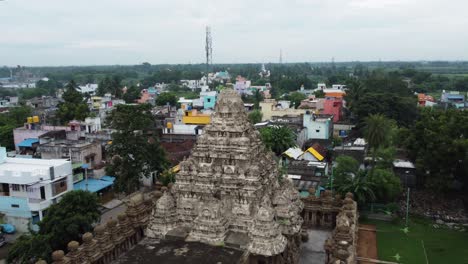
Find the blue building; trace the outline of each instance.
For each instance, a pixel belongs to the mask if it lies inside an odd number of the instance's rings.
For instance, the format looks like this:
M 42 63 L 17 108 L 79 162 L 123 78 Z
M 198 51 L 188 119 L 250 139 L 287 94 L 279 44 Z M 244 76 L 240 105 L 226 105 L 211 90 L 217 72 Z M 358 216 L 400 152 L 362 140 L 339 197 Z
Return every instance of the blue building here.
M 308 111 L 303 115 L 303 125 L 306 130 L 306 139 L 324 139 L 328 140 L 332 137 L 333 129 L 333 115 L 317 115 Z
M 216 102 L 217 98 L 217 92 L 215 91 L 210 91 L 208 92 L 201 92 L 200 95 L 203 99 L 203 107 L 205 110 L 208 109 L 214 109 L 215 107 Z

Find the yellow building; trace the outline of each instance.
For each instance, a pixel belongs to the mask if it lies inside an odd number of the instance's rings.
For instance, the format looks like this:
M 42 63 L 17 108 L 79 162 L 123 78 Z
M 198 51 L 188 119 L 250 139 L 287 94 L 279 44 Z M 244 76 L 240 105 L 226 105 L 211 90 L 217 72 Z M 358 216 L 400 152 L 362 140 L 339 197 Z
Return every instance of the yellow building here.
M 182 116 L 182 121 L 184 124 L 188 124 L 205 125 L 209 124 L 211 120 L 211 115 L 207 114 L 201 114 L 196 110 L 187 110 L 189 111 L 185 111 L 183 118 Z
M 92 96 L 91 98 L 92 104 L 92 108 L 95 109 L 99 109 L 101 106 L 102 101 L 102 97 L 98 96 Z
M 264 101 L 260 102 L 260 106 L 262 114 L 262 121 L 271 120 L 273 116 L 279 117 L 286 116 L 299 116 L 307 111 L 306 109 L 300 109 L 288 108 L 282 109 L 281 107 L 277 107 L 278 102 L 276 100 L 272 99 L 265 99 Z

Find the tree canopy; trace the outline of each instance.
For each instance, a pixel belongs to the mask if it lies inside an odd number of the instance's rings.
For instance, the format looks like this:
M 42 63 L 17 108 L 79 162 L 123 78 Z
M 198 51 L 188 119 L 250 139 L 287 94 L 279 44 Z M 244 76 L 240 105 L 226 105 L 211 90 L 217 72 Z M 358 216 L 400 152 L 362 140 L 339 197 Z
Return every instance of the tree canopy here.
M 27 117 L 32 116 L 32 109 L 27 106 L 22 106 L 18 107 L 14 107 L 10 108 L 8 112 L 0 114 L 0 146 L 4 146 L 8 149 L 14 149 L 13 129 L 23 125 L 26 121 Z
M 152 133 L 154 126 L 154 120 L 151 113 L 151 106 L 147 104 L 139 105 L 118 105 L 110 114 L 107 121 L 109 127 L 116 130 L 112 135 L 113 140 L 109 150 L 110 157 L 112 157 L 111 163 L 107 168 L 107 172 L 116 176 L 115 189 L 120 192 L 131 193 L 137 190 L 140 186 L 140 181 L 142 177 L 147 177 L 154 172 L 159 173 L 166 169 L 168 164 L 166 157 L 165 152 L 161 147 L 156 137 Z
M 66 85 L 65 90 L 62 97 L 64 102 L 60 103 L 58 107 L 57 115 L 61 122 L 65 123 L 72 120 L 83 120 L 87 117 L 89 113 L 89 109 L 87 104 L 84 99 L 81 93 L 77 91 L 77 87 L 76 83 L 72 80 Z
M 445 111 L 440 109 L 430 109 L 426 108 L 421 110 L 420 116 L 414 125 L 412 129 L 404 131 L 401 144 L 407 149 L 410 159 L 415 163 L 419 179 L 421 179 L 421 183 L 434 190 L 442 192 L 457 182 L 464 183 L 465 189 L 468 189 L 468 112 L 450 109 Z
M 260 123 L 262 120 L 263 113 L 259 110 L 254 110 L 248 114 L 248 118 L 251 123 L 253 124 Z
M 293 131 L 289 128 L 285 126 L 273 126 L 269 127 L 265 127 L 260 129 L 261 138 L 266 147 L 273 151 L 276 155 L 280 155 L 289 148 L 295 145 L 295 135 Z
M 156 97 L 156 104 L 160 106 L 163 106 L 169 103 L 169 105 L 174 106 L 175 106 L 178 100 L 178 99 L 175 94 L 170 92 L 165 92 L 167 93 L 162 93 Z
M 9 262 L 32 263 L 40 259 L 50 261 L 50 257 L 53 250 L 63 249 L 67 249 L 67 243 L 73 240 L 79 241 L 81 235 L 92 230 L 93 226 L 99 219 L 101 214 L 98 208 L 98 197 L 94 194 L 87 191 L 77 190 L 79 191 L 71 191 L 63 195 L 61 200 L 57 203 L 52 205 L 48 208 L 47 213 L 39 224 L 40 229 L 39 233 L 34 233 L 30 235 L 24 235 L 19 238 L 10 251 L 8 257 Z

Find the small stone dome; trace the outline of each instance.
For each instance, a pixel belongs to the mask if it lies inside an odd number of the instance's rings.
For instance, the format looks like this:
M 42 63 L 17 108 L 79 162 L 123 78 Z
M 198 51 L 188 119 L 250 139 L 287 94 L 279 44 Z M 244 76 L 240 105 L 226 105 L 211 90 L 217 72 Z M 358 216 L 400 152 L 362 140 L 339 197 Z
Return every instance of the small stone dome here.
M 258 211 L 257 215 L 257 219 L 263 221 L 268 222 L 273 221 L 274 217 L 274 216 L 273 212 L 271 208 L 267 208 L 262 206 Z
M 175 206 L 175 203 L 173 198 L 171 194 L 168 193 L 170 192 L 164 192 L 163 196 L 156 202 L 156 210 L 165 210 L 176 207 Z
M 119 222 L 124 221 L 127 219 L 127 215 L 124 213 L 122 213 L 117 216 Z
M 94 232 L 97 234 L 103 234 L 105 231 L 106 227 L 104 225 L 100 224 L 101 225 L 97 225 L 94 229 Z
M 59 261 L 63 260 L 64 256 L 65 255 L 63 250 L 57 250 L 52 253 L 52 259 L 55 263 L 55 261 Z
M 76 241 L 72 241 L 68 243 L 67 247 L 69 251 L 76 251 L 78 249 L 79 245 L 80 244 Z
M 82 239 L 84 243 L 88 243 L 92 241 L 93 237 L 92 233 L 88 232 L 84 234 L 83 235 Z
M 107 223 L 106 225 L 108 228 L 112 228 L 116 226 L 117 225 L 117 221 L 116 220 L 111 218 Z

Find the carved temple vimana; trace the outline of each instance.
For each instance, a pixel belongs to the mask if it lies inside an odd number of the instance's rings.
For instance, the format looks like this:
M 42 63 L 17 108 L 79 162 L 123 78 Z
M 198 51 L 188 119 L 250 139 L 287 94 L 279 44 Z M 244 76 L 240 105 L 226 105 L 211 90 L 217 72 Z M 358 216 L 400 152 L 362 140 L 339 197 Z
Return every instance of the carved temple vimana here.
M 357 223 L 357 209 L 350 193 L 343 199 L 338 196 L 333 197 L 328 190 L 319 197 L 312 195 L 302 200 L 290 180 L 282 177 L 272 152 L 265 149 L 258 131 L 248 122 L 242 99 L 234 90 L 226 89 L 221 92 L 210 124 L 205 127 L 189 157 L 180 163 L 180 170 L 176 176 L 176 183 L 155 192 L 150 196 L 139 193 L 130 199 L 127 211 L 117 219 L 95 228 L 94 233 L 84 233 L 82 244 L 71 240 L 66 254 L 61 250 L 55 251 L 52 256 L 54 263 L 231 263 L 267 264 L 300 263 L 301 243 L 308 240 L 307 232 L 316 228 L 328 228 L 332 233 L 324 245 L 325 263 L 356 263 Z M 310 258 L 306 263 L 324 263 Z

